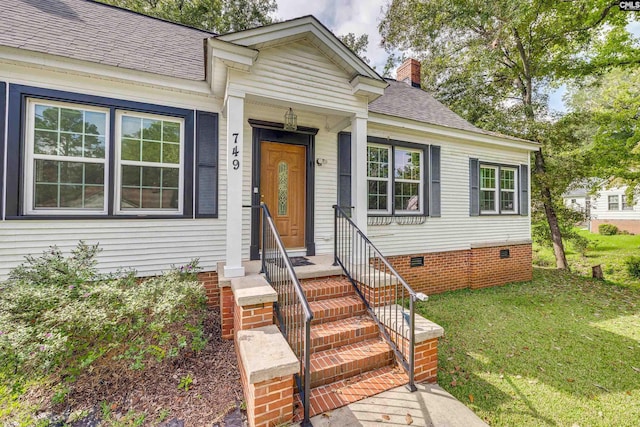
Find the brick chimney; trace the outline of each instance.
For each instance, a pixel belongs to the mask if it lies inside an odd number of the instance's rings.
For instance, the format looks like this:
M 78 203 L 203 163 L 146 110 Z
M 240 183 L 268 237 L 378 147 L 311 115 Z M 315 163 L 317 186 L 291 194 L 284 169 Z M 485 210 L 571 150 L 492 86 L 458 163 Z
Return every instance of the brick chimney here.
M 421 88 L 421 63 L 414 59 L 407 59 L 398 67 L 396 80 L 404 82 L 414 87 Z

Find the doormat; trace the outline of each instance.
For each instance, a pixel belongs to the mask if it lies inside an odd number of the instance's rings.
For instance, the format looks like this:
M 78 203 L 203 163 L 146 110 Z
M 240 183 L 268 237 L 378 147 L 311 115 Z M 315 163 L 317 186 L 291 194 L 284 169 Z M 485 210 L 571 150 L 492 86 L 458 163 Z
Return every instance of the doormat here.
M 298 267 L 305 266 L 314 265 L 313 261 L 312 263 L 308 258 L 301 256 L 297 256 L 299 257 L 291 257 L 290 259 L 294 267 Z
M 315 264 L 305 257 L 301 256 L 296 257 L 289 257 L 293 267 L 299 267 L 313 265 Z M 274 264 L 281 268 L 284 268 L 284 264 L 283 259 L 279 258 L 274 259 L 267 259 L 266 262 Z

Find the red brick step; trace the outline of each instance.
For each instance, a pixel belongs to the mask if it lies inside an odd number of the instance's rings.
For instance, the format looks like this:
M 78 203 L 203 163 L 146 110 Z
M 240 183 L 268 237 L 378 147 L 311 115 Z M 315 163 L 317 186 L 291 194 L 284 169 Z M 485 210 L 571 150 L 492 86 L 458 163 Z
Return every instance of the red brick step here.
M 312 321 L 312 325 L 330 322 L 360 315 L 365 312 L 365 307 L 361 299 L 355 296 L 347 296 L 347 297 L 316 301 L 310 302 L 309 304 L 314 316 Z
M 318 301 L 355 295 L 355 291 L 350 281 L 344 276 L 334 276 L 330 277 L 327 277 L 302 281 L 302 286 L 308 301 Z
M 380 339 L 374 339 L 319 352 L 312 354 L 310 366 L 311 376 L 311 388 L 316 387 L 342 380 L 391 364 L 393 361 L 393 353 L 387 343 Z
M 378 394 L 391 389 L 408 384 L 408 377 L 404 370 L 400 367 L 394 366 L 385 366 L 385 367 L 370 371 L 360 375 L 312 389 L 310 396 L 310 415 L 311 417 L 352 403 Z M 297 422 L 303 418 L 303 408 L 298 394 L 295 397 L 296 406 L 295 411 Z
M 322 351 L 377 338 L 379 335 L 379 329 L 375 322 L 367 315 L 362 315 L 332 322 L 324 323 L 312 326 L 311 331 L 311 341 L 312 353 L 316 353 Z

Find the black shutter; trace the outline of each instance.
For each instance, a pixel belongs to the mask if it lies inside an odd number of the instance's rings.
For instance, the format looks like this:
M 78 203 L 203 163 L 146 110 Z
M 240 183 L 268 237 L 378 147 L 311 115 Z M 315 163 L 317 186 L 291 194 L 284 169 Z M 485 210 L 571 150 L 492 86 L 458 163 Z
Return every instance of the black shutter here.
M 338 133 L 338 198 L 337 202 L 340 207 L 352 207 L 351 192 L 351 133 Z
M 528 165 L 520 165 L 520 215 L 525 216 L 529 216 L 529 193 L 528 189 L 529 185 L 529 170 Z
M 441 217 L 441 153 L 440 146 L 430 145 L 430 169 L 431 173 L 430 186 L 430 208 L 429 212 L 424 212 L 433 217 Z
M 217 218 L 218 212 L 218 115 L 214 113 L 198 111 L 196 125 L 196 217 L 200 217 Z
M 5 138 L 5 120 L 6 112 L 5 108 L 6 104 L 6 82 L 0 82 L 0 177 L 4 177 L 4 166 Z M 3 210 L 4 200 L 0 197 L 0 213 Z M 1 194 L 1 187 L 0 192 Z
M 469 160 L 469 204 L 470 208 L 469 212 L 470 216 L 478 216 L 480 212 L 479 205 L 479 160 L 473 158 Z

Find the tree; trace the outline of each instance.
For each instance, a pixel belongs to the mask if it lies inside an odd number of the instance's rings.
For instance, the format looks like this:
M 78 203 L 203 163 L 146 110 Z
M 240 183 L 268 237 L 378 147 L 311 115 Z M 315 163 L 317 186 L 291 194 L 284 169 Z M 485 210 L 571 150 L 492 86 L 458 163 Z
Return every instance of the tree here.
M 350 32 L 350 33 L 343 35 L 337 37 L 354 53 L 367 63 L 370 63 L 370 61 L 365 55 L 368 45 L 368 34 L 363 34 L 359 36 L 356 36 L 355 33 Z
M 591 161 L 591 172 L 594 177 L 609 178 L 618 178 L 619 183 L 628 185 L 630 191 L 640 184 L 640 92 L 640 66 L 624 68 L 618 67 L 581 85 L 572 87 L 569 92 L 568 103 L 573 113 L 582 117 L 582 127 L 585 142 L 584 151 Z M 628 196 L 634 196 L 632 192 Z
M 277 9 L 276 0 L 99 0 L 105 3 L 124 8 L 148 15 L 221 34 L 224 33 L 243 30 L 269 24 L 274 21 L 273 14 Z
M 630 15 L 618 10 L 618 1 L 594 0 L 495 0 L 491 2 L 464 0 L 453 2 L 446 0 L 392 0 L 386 8 L 379 27 L 386 49 L 409 49 L 419 54 L 426 65 L 423 69 L 424 86 L 460 114 L 481 127 L 541 142 L 543 147 L 535 153 L 533 174 L 536 191 L 549 226 L 558 269 L 568 268 L 554 201 L 554 183 L 544 154 L 555 138 L 543 136 L 551 117 L 548 112 L 546 90 L 550 84 L 559 80 L 592 73 L 595 66 L 638 63 L 637 51 L 625 28 Z

